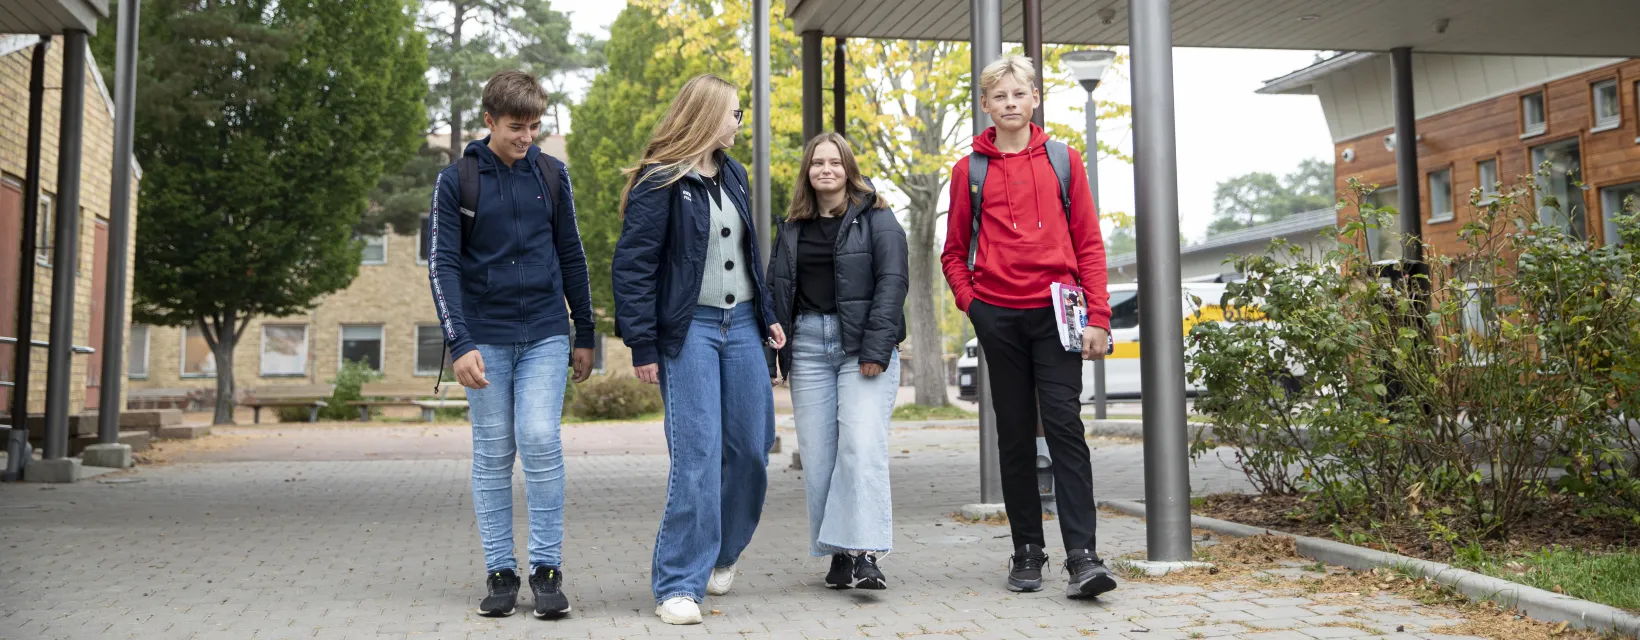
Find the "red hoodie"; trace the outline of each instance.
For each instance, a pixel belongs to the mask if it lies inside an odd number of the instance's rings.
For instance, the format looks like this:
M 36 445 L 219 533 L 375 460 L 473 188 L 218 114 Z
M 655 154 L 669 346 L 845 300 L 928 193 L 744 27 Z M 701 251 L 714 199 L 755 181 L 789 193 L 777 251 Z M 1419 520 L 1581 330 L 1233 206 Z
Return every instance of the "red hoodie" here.
M 1049 138 L 1043 129 L 1032 123 L 1030 143 L 1021 153 L 1006 154 L 997 149 L 995 126 L 974 137 L 973 150 L 990 158 L 984 189 L 980 244 L 972 272 L 966 267 L 972 230 L 968 157 L 962 158 L 953 166 L 946 242 L 941 257 L 943 270 L 960 309 L 966 312 L 975 297 L 995 306 L 1019 309 L 1049 307 L 1051 283 L 1079 284 L 1087 294 L 1089 325 L 1109 329 L 1109 314 L 1104 247 L 1100 227 L 1079 153 L 1070 149 L 1070 230 L 1060 200 L 1059 184 L 1044 147 Z

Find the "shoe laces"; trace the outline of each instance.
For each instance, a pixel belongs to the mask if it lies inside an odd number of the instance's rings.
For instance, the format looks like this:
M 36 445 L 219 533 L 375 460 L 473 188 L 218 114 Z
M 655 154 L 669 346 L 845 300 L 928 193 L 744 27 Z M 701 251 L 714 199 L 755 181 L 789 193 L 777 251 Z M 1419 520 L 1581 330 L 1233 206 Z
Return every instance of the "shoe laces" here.
M 487 583 L 489 594 L 493 596 L 502 595 L 508 590 L 516 585 L 517 580 L 515 575 L 509 580 L 507 573 L 502 571 L 491 572 Z
M 858 563 L 873 567 L 877 567 L 877 559 L 875 554 L 868 553 L 857 556 L 857 561 Z
M 1013 565 L 1015 570 L 1041 570 L 1049 558 L 1045 555 L 1038 555 L 1012 556 Z
M 1104 562 L 1095 556 L 1090 555 L 1074 555 L 1067 558 L 1065 562 L 1065 566 L 1068 573 L 1075 575 L 1094 567 L 1104 567 Z
M 531 577 L 531 585 L 533 590 L 550 592 L 558 592 L 558 586 L 556 578 L 561 575 L 554 569 L 536 570 Z

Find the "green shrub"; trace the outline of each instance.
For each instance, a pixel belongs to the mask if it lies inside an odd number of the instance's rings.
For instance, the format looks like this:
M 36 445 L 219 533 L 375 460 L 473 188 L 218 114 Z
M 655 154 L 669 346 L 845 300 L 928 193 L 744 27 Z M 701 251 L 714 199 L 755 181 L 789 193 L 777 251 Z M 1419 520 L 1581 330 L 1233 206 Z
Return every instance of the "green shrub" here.
M 358 418 L 358 408 L 348 403 L 361 399 L 360 390 L 362 384 L 381 380 L 383 375 L 363 362 L 346 361 L 335 378 L 330 381 L 333 385 L 333 394 L 327 401 L 327 406 L 320 409 L 320 418 L 326 420 L 353 420 Z
M 596 376 L 578 385 L 566 385 L 579 388 L 566 391 L 566 399 L 573 398 L 571 408 L 573 415 L 587 419 L 629 419 L 659 411 L 662 405 L 659 388 L 629 376 Z
M 309 408 L 305 407 L 287 406 L 277 408 L 277 413 L 278 421 L 282 423 L 304 423 L 308 421 L 309 415 Z

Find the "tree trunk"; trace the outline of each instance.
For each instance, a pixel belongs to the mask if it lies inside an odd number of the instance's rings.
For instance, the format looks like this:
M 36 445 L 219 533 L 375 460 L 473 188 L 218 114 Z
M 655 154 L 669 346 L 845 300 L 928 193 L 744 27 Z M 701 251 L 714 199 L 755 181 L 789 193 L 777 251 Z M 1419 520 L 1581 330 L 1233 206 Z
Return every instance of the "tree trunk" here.
M 236 314 L 230 311 L 220 318 L 220 323 L 213 327 L 211 321 L 201 323 L 213 353 L 216 369 L 216 393 L 213 425 L 234 425 L 235 395 L 234 366 L 234 351 L 238 336 L 236 330 Z
M 935 306 L 934 286 L 945 286 L 936 262 L 935 239 L 935 227 L 936 213 L 932 202 L 917 216 L 918 202 L 911 204 L 914 212 L 909 218 L 908 249 L 909 266 L 908 321 L 913 350 L 912 370 L 916 404 L 926 406 L 942 406 L 948 403 L 947 388 L 947 374 L 944 361 L 943 342 Z

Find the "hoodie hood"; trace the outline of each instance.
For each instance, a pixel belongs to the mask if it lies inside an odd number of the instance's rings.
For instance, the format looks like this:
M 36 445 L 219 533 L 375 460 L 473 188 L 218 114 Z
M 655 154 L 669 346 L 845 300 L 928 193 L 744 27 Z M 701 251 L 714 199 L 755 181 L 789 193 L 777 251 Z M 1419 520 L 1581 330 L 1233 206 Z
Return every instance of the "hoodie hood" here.
M 464 148 L 463 155 L 472 155 L 478 157 L 481 167 L 487 167 L 499 166 L 503 164 L 502 160 L 489 146 L 491 139 L 489 135 L 481 139 L 470 141 Z M 539 146 L 532 144 L 529 148 L 524 159 L 531 165 L 535 164 L 537 157 L 541 152 Z
M 1045 154 L 1045 144 L 1050 140 L 1044 129 L 1033 122 L 1029 124 L 1031 135 L 1027 147 L 1021 152 L 1014 154 L 1005 154 L 996 147 L 997 130 L 995 126 L 990 127 L 974 137 L 972 147 L 973 151 L 994 159 L 998 159 L 1011 156 Z

